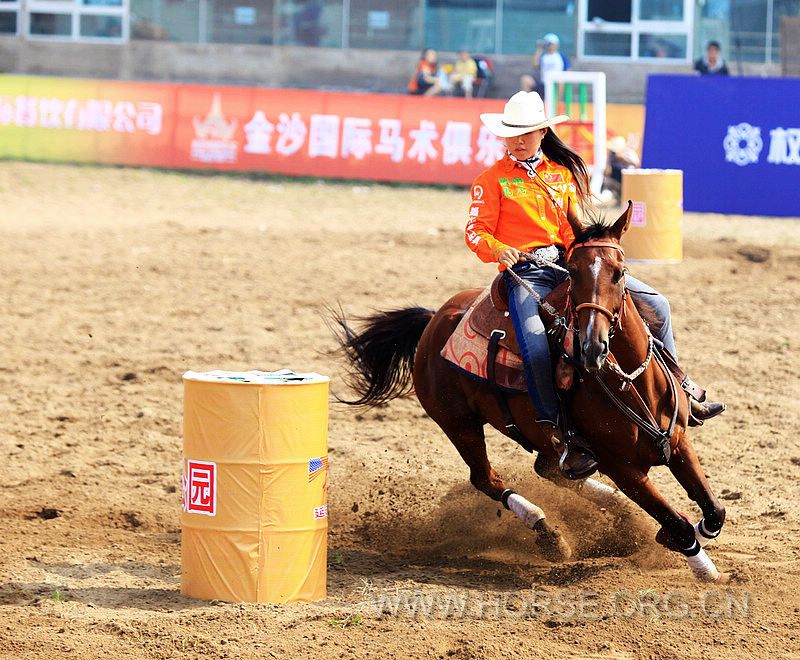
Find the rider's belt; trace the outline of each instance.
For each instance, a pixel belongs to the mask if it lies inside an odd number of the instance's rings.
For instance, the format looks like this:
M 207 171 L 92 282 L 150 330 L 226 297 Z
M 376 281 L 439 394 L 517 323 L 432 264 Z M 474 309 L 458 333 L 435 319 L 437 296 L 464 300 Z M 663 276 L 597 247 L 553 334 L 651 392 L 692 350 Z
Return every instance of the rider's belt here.
M 557 262 L 563 253 L 563 248 L 556 245 L 550 245 L 548 246 L 536 248 L 529 253 L 532 258 L 543 261 L 552 262 Z

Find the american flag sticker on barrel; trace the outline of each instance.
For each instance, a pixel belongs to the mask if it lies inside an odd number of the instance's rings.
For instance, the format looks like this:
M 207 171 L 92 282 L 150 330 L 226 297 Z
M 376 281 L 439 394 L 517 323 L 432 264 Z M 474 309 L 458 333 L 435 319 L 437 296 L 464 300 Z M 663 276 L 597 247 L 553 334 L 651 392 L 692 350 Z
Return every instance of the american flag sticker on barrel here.
M 309 459 L 308 466 L 308 479 L 309 483 L 328 469 L 328 458 L 326 455 L 325 457 Z

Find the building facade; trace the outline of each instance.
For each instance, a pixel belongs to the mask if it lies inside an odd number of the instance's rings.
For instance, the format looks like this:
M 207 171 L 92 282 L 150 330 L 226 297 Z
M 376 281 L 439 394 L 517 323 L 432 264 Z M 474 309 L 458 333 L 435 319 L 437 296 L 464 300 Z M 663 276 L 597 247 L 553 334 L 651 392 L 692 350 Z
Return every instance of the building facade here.
M 643 95 L 643 82 L 648 72 L 689 71 L 709 40 L 718 40 L 734 74 L 779 73 L 781 17 L 800 15 L 800 0 L 197 0 L 0 0 L 0 70 L 8 72 L 179 79 L 214 82 L 259 82 L 289 86 L 359 88 L 377 91 L 401 91 L 422 47 L 434 47 L 448 55 L 462 48 L 490 57 L 502 66 L 495 92 L 500 96 L 516 86 L 520 74 L 529 68 L 536 41 L 546 33 L 556 33 L 561 38 L 561 50 L 577 68 L 608 71 L 611 98 L 635 101 Z M 247 58 L 261 61 L 249 74 Z M 176 65 L 167 72 L 163 59 Z

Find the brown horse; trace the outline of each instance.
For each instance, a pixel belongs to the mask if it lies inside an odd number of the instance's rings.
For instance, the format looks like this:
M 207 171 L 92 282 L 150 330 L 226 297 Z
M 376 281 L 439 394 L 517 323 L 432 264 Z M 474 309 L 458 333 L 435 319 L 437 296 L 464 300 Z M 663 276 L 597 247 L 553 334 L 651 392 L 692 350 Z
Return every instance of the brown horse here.
M 571 212 L 568 217 L 577 238 L 568 254 L 567 265 L 570 277 L 561 292 L 565 305 L 564 322 L 578 332 L 577 374 L 566 404 L 578 432 L 589 440 L 603 474 L 662 526 L 656 539 L 669 548 L 683 553 L 696 576 L 707 581 L 725 581 L 702 548 L 720 533 L 726 512 L 711 491 L 687 434 L 688 400 L 653 347 L 653 340 L 625 287 L 624 256 L 619 240 L 630 224 L 631 204 L 613 226 L 597 224 L 585 229 Z M 489 463 L 483 429 L 486 422 L 508 436 L 506 416 L 491 386 L 455 370 L 439 353 L 480 290 L 458 292 L 436 312 L 419 307 L 380 313 L 361 319 L 367 326 L 358 334 L 340 316 L 338 339 L 352 367 L 350 384 L 360 396 L 350 404 L 371 406 L 400 396 L 413 390 L 428 415 L 442 428 L 469 467 L 471 484 L 494 500 L 500 501 L 537 533 L 536 544 L 549 560 L 567 559 L 572 553 L 567 543 L 547 521 L 543 510 L 511 490 Z M 617 491 L 595 479 L 571 482 L 560 473 L 556 451 L 539 431 L 536 412 L 529 397 L 522 393 L 507 396 L 507 404 L 525 438 L 539 452 L 533 466 L 537 474 L 562 487 L 570 487 L 602 507 L 622 501 Z M 670 471 L 702 510 L 704 518 L 694 525 L 670 506 L 647 475 L 651 467 L 665 461 Z M 650 436 L 662 438 L 660 448 Z M 558 300 L 559 288 L 550 297 Z

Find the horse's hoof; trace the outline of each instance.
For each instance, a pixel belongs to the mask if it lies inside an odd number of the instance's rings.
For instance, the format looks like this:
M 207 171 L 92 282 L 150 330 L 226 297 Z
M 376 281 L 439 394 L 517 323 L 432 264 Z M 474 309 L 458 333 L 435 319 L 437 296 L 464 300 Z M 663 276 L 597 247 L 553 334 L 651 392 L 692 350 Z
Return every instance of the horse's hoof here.
M 723 585 L 728 584 L 731 580 L 731 575 L 727 573 L 719 573 L 718 577 L 713 581 L 714 584 Z
M 541 556 L 548 561 L 555 563 L 566 561 L 570 559 L 572 555 L 572 551 L 570 547 L 560 534 L 556 533 L 543 533 L 538 536 L 535 541 L 535 545 Z
M 565 561 L 571 558 L 572 554 L 571 548 L 559 532 L 550 525 L 546 518 L 542 518 L 534 525 L 533 529 L 537 534 L 534 544 L 543 558 L 553 563 Z
M 702 582 L 710 584 L 724 585 L 729 583 L 731 579 L 731 575 L 727 573 L 718 572 L 715 567 L 712 572 L 708 570 L 704 571 L 699 571 L 693 570 L 693 573 L 696 578 Z

